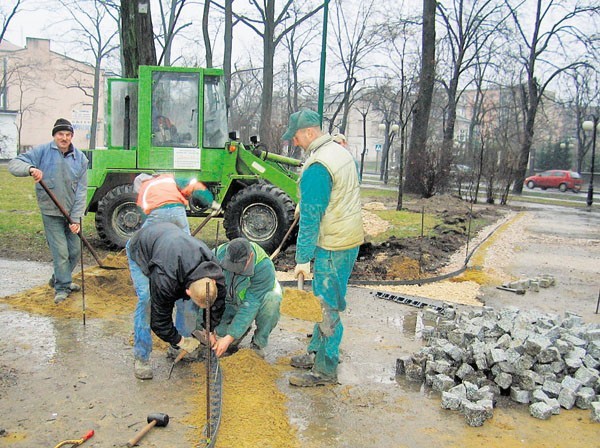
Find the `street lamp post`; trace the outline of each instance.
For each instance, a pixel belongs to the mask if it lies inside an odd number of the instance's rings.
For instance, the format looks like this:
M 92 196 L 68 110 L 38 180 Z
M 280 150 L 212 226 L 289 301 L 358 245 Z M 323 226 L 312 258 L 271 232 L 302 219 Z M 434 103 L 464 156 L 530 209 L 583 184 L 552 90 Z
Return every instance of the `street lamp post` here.
M 597 133 L 599 126 L 599 119 L 596 115 L 591 115 L 592 121 L 584 121 L 582 124 L 582 128 L 586 131 L 592 131 L 592 146 L 591 169 L 591 173 L 590 180 L 588 188 L 587 201 L 587 206 L 591 209 L 593 201 L 593 184 L 595 164 L 595 155 L 596 145 Z
M 385 160 L 382 160 L 382 165 L 384 165 L 384 169 L 382 174 L 383 178 L 384 184 L 388 184 L 388 173 L 389 157 L 389 153 L 393 143 L 394 138 L 397 133 L 399 129 L 399 125 L 395 124 L 390 126 L 387 122 L 379 124 L 379 129 L 384 132 L 386 132 L 385 136 L 386 136 L 385 142 L 384 153 Z M 387 131 L 388 127 L 389 126 L 389 134 Z

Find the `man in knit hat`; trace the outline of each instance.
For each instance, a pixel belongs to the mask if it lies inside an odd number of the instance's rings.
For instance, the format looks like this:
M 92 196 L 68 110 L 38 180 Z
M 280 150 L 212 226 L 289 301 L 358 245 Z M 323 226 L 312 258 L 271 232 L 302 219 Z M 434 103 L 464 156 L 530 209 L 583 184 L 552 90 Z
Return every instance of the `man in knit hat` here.
M 35 188 L 38 203 L 41 213 L 46 238 L 53 260 L 54 272 L 48 284 L 55 290 L 54 301 L 57 304 L 65 300 L 71 292 L 81 290 L 80 286 L 72 282 L 72 272 L 80 258 L 80 244 L 77 234 L 81 231 L 79 221 L 84 215 L 87 191 L 87 172 L 88 160 L 82 152 L 73 146 L 72 141 L 74 132 L 72 124 L 64 118 L 59 118 L 55 123 L 52 130 L 53 141 L 36 147 L 29 151 L 19 155 L 9 163 L 9 171 L 14 175 L 19 177 L 32 176 L 36 183 Z M 39 183 L 42 179 L 68 213 L 74 224 L 70 224 Z

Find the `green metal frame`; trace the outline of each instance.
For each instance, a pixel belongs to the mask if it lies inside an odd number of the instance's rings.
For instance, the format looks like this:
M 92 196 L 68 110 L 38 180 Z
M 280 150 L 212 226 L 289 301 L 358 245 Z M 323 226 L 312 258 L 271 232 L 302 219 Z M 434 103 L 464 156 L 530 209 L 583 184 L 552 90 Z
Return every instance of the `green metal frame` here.
M 109 149 L 97 149 L 86 151 L 90 162 L 88 173 L 88 211 L 95 212 L 99 201 L 109 190 L 119 185 L 130 184 L 135 176 L 141 172 L 172 172 L 178 175 L 195 177 L 209 186 L 215 194 L 215 199 L 225 206 L 228 200 L 245 185 L 262 181 L 266 181 L 282 189 L 293 201 L 297 203 L 297 174 L 283 165 L 298 167 L 302 164 L 298 160 L 263 152 L 256 152 L 251 148 L 247 149 L 238 141 L 227 142 L 224 148 L 202 148 L 204 124 L 204 76 L 223 76 L 223 71 L 219 69 L 160 67 L 141 66 L 139 70 L 139 80 L 122 78 L 109 80 L 109 98 L 107 106 L 108 120 L 108 134 L 112 137 L 112 91 L 114 82 L 129 82 L 138 84 L 137 123 L 131 123 L 131 127 L 137 126 L 137 146 L 126 151 L 121 143 L 109 141 Z M 199 74 L 198 117 L 198 143 L 200 155 L 200 169 L 174 169 L 174 148 L 151 146 L 152 138 L 152 79 L 155 72 L 192 73 Z

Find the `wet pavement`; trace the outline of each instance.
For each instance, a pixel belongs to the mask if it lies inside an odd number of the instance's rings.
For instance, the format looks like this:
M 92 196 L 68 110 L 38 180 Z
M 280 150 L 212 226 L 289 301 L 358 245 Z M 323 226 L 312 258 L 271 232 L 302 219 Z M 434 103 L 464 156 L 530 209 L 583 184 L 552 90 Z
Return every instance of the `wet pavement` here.
M 308 389 L 290 387 L 286 379 L 293 368 L 284 366 L 289 356 L 303 353 L 313 326 L 310 322 L 283 316 L 266 350 L 266 362 L 280 366 L 279 388 L 289 397 L 288 417 L 297 434 L 300 446 L 308 448 L 373 446 L 382 448 L 447 446 L 476 447 L 515 447 L 520 446 L 571 447 L 599 446 L 600 424 L 590 422 L 590 411 L 566 410 L 544 422 L 529 416 L 527 407 L 500 400 L 492 419 L 479 428 L 469 428 L 460 414 L 441 409 L 439 394 L 421 385 L 395 378 L 396 359 L 416 351 L 422 344 L 419 331 L 426 322 L 418 309 L 375 298 L 369 290 L 350 287 L 347 299 L 349 307 L 342 317 L 345 328 L 339 371 L 340 385 Z M 84 327 L 81 319 L 60 319 L 24 313 L 0 302 L 0 428 L 7 432 L 0 440 L 0 447 L 54 447 L 60 440 L 78 438 L 93 428 L 97 434 L 83 445 L 87 447 L 120 447 L 143 426 L 149 413 L 163 412 L 172 419 L 166 428 L 155 428 L 139 445 L 146 447 L 194 447 L 188 436 L 190 427 L 182 418 L 191 412 L 189 395 L 194 393 L 191 370 L 185 366 L 177 366 L 171 380 L 167 380 L 169 364 L 162 351 L 153 351 L 154 381 L 137 381 L 132 373 L 131 316 L 117 316 L 110 320 L 89 318 Z M 600 217 L 596 214 L 555 207 L 530 210 L 521 230 L 532 235 L 518 247 L 507 269 L 516 277 L 548 273 L 556 277 L 556 287 L 520 296 L 488 287 L 482 295 L 487 305 L 495 308 L 514 306 L 558 313 L 574 311 L 583 316 L 585 321 L 600 323 L 600 317 L 594 312 L 599 290 L 600 249 Z M 0 270 L 3 279 L 0 296 L 46 283 L 50 269 L 46 264 L 0 261 Z M 241 436 L 235 448 L 255 445 Z M 557 439 L 556 434 L 569 434 L 568 440 Z

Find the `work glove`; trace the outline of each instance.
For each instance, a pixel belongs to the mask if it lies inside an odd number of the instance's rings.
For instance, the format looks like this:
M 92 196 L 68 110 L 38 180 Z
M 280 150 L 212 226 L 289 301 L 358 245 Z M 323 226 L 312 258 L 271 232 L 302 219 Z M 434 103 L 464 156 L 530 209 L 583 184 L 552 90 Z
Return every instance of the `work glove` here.
M 310 266 L 310 262 L 299 264 L 296 265 L 294 270 L 295 278 L 299 277 L 300 273 L 303 273 L 304 277 L 306 278 L 310 275 L 311 271 Z
M 218 214 L 221 210 L 221 204 L 213 200 L 211 206 L 212 211 L 213 209 L 213 215 L 214 215 Z
M 179 343 L 178 342 L 178 347 L 182 350 L 186 351 L 187 353 L 191 353 L 195 350 L 200 346 L 200 342 L 196 339 L 192 337 L 182 337 Z

